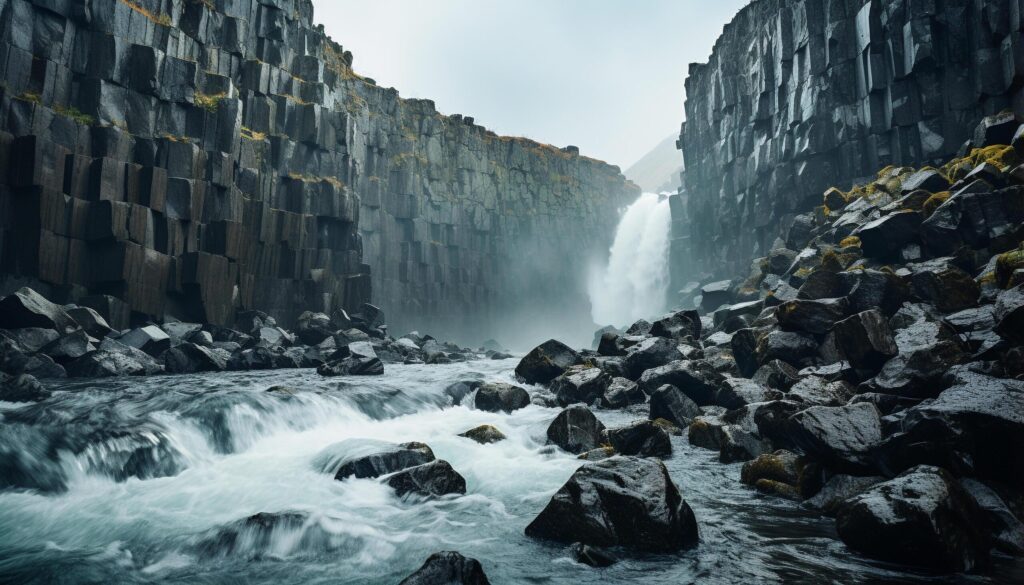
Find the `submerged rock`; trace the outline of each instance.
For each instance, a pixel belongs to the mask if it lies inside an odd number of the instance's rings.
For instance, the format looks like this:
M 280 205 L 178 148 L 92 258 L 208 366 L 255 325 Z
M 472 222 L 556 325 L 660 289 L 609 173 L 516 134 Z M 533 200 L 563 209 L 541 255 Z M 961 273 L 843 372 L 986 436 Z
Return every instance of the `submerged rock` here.
M 876 485 L 845 503 L 839 508 L 836 525 L 839 535 L 847 545 L 869 556 L 893 562 L 916 565 L 949 572 L 967 572 L 985 565 L 988 558 L 988 545 L 977 504 L 949 473 L 942 469 L 929 466 L 919 466 L 893 479 Z
M 547 384 L 564 373 L 566 369 L 582 362 L 579 354 L 559 341 L 552 339 L 536 347 L 523 358 L 515 369 L 516 376 L 524 382 L 534 384 Z
M 759 455 L 755 459 L 745 462 L 741 470 L 741 483 L 754 487 L 759 491 L 795 500 L 800 500 L 800 486 L 803 463 L 797 454 L 785 450 L 780 450 L 773 453 Z
M 872 476 L 863 477 L 839 474 L 830 478 L 817 494 L 804 502 L 805 507 L 818 510 L 829 516 L 834 516 L 839 507 L 846 501 L 862 493 L 874 485 L 884 481 L 884 477 Z
M 582 466 L 553 497 L 544 509 L 526 528 L 526 534 L 532 537 L 601 547 L 616 546 L 642 551 L 659 552 L 672 552 L 695 546 L 698 540 L 697 524 L 693 512 L 681 496 L 663 464 L 656 460 L 619 456 Z
M 549 443 L 556 445 L 568 452 L 578 454 L 595 449 L 601 445 L 601 438 L 605 427 L 585 405 L 573 405 L 560 412 L 549 426 L 546 433 Z
M 421 568 L 403 580 L 399 585 L 490 585 L 480 563 L 475 559 L 467 558 L 456 552 L 445 551 L 433 554 L 426 561 Z
M 489 444 L 499 442 L 507 438 L 502 432 L 492 425 L 481 425 L 458 435 L 467 438 L 481 444 Z
M 507 414 L 519 409 L 524 408 L 530 404 L 530 397 L 524 388 L 503 383 L 485 383 L 477 389 L 474 405 L 477 409 L 490 412 L 503 412 Z
M 607 567 L 617 562 L 616 558 L 608 552 L 600 548 L 577 542 L 572 545 L 569 550 L 570 555 L 576 562 L 597 568 Z
M 428 463 L 402 470 L 388 477 L 385 482 L 395 490 L 399 497 L 412 493 L 427 496 L 440 496 L 450 494 L 466 494 L 466 483 L 464 478 L 452 468 L 448 462 L 443 460 L 436 460 Z

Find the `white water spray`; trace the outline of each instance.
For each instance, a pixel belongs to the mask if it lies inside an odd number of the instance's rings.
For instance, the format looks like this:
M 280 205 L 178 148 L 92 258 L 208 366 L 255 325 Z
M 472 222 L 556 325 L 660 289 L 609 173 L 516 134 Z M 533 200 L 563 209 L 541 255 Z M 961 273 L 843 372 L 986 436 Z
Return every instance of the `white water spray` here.
M 659 315 L 665 311 L 669 281 L 668 261 L 671 216 L 668 199 L 661 200 L 657 194 L 645 193 L 627 209 L 619 223 L 607 266 L 596 270 L 592 273 L 589 292 L 594 322 L 601 325 L 610 324 L 620 327 L 627 326 L 637 320 Z

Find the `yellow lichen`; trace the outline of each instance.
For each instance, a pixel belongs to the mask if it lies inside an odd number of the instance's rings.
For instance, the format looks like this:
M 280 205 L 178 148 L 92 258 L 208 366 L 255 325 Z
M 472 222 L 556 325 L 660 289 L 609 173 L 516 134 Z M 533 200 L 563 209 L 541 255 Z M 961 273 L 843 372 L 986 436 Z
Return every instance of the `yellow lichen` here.
M 210 112 L 216 112 L 219 107 L 220 102 L 227 97 L 226 93 L 208 94 L 200 92 L 196 92 L 194 98 L 195 105 L 204 109 Z
M 922 206 L 922 212 L 925 218 L 929 217 L 933 214 L 935 210 L 948 200 L 951 196 L 950 191 L 945 191 L 936 193 L 927 199 Z
M 1024 269 L 1024 246 L 1002 254 L 997 257 L 995 269 L 995 278 L 998 286 L 1002 288 L 1007 286 L 1015 270 Z
M 855 236 L 849 236 L 840 241 L 840 246 L 844 248 L 849 247 L 861 247 L 861 241 L 859 237 Z
M 172 26 L 172 19 L 170 15 L 163 13 L 155 13 L 136 3 L 129 0 L 117 0 L 121 3 L 127 6 L 132 10 L 142 15 L 151 21 L 161 26 L 168 27 Z

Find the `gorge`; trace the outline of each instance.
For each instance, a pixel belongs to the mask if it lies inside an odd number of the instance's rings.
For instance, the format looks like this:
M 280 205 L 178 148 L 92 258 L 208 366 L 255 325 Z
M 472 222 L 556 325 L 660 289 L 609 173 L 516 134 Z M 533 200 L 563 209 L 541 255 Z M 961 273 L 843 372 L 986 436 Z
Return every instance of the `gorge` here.
M 1019 583 L 1024 581 L 1024 122 L 1024 4 L 1016 0 L 752 0 L 725 26 L 706 63 L 690 65 L 678 145 L 686 161 L 677 192 L 644 194 L 616 166 L 582 155 L 580 148 L 499 135 L 467 116 L 443 114 L 431 100 L 405 98 L 353 69 L 354 57 L 317 25 L 311 0 L 0 0 L 0 579 L 0 583 L 325 583 L 429 585 L 507 583 Z

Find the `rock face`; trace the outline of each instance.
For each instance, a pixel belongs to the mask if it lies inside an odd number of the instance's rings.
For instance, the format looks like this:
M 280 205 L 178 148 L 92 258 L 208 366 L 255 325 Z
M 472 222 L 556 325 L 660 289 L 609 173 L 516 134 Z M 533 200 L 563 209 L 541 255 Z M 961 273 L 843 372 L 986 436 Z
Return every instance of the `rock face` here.
M 410 576 L 401 581 L 400 585 L 490 585 L 481 565 L 477 560 L 467 558 L 456 552 L 447 551 L 433 554 L 426 561 L 423 566 Z
M 800 250 L 803 227 L 792 216 L 822 204 L 822 193 L 835 184 L 846 190 L 856 178 L 871 176 L 887 165 L 923 165 L 952 157 L 973 134 L 984 115 L 1012 107 L 1020 72 L 1019 55 L 1003 49 L 1014 42 L 1015 28 L 995 25 L 978 28 L 969 23 L 1008 22 L 1011 2 L 949 3 L 938 10 L 929 2 L 806 2 L 799 0 L 773 0 L 750 3 L 726 26 L 706 64 L 691 65 L 686 83 L 685 121 L 677 145 L 684 152 L 683 190 L 673 198 L 672 290 L 683 288 L 687 276 L 704 272 L 728 276 L 744 274 L 754 256 L 766 256 L 776 238 L 788 239 L 789 248 Z M 907 185 L 944 191 L 946 180 L 922 175 Z M 881 239 L 881 252 L 901 242 Z M 979 140 L 1007 137 L 983 132 Z M 872 232 L 869 247 L 877 245 Z
M 942 469 L 928 466 L 919 466 L 890 481 L 878 484 L 843 504 L 837 514 L 837 527 L 840 537 L 851 547 L 871 556 L 895 562 L 911 564 L 952 572 L 970 571 L 986 564 L 988 557 L 988 540 L 977 520 L 981 516 L 977 504 L 949 473 Z
M 430 100 L 406 100 L 352 71 L 353 57 L 315 25 L 311 0 L 204 2 L 104 1 L 93 4 L 18 0 L 17 9 L 7 7 L 1 42 L 18 56 L 3 59 L 0 115 L 0 271 L 28 277 L 41 292 L 68 286 L 116 328 L 126 328 L 132 311 L 158 321 L 167 312 L 191 321 L 229 325 L 237 309 L 262 309 L 290 328 L 305 310 L 333 316 L 338 308 L 354 313 L 373 292 L 398 326 L 418 315 L 423 327 L 444 334 L 519 306 L 567 292 L 565 305 L 585 314 L 585 277 L 554 267 L 583 265 L 591 253 L 609 249 L 619 209 L 639 194 L 615 167 L 580 155 L 575 147 L 558 148 L 523 139 L 496 136 L 464 116 L 442 116 Z M 539 271 L 530 258 L 548 257 L 551 271 Z
M 681 550 L 698 544 L 698 531 L 694 514 L 679 492 L 662 463 L 654 460 L 618 456 L 582 466 L 553 497 L 546 507 L 525 529 L 528 536 L 570 543 L 580 543 L 593 546 L 620 546 L 640 551 L 669 552 Z

